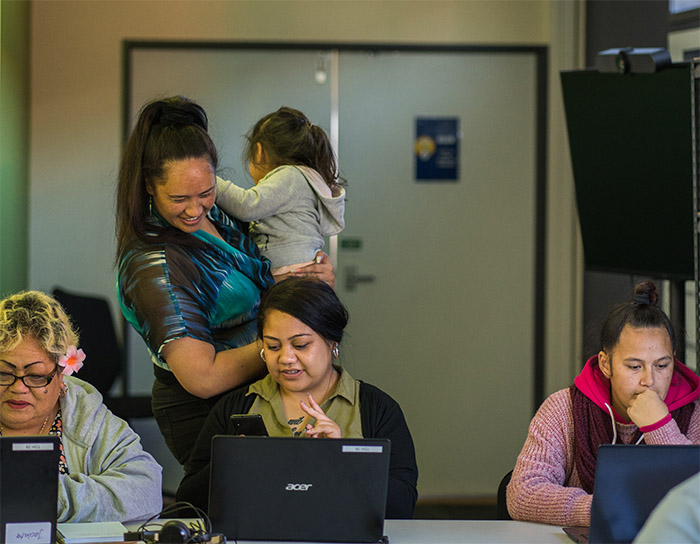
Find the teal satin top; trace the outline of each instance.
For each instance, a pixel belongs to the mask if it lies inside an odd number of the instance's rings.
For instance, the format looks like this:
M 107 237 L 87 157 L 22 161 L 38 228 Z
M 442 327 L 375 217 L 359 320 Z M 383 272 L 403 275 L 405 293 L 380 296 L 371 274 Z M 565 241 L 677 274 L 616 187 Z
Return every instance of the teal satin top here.
M 261 292 L 273 283 L 269 262 L 261 256 L 255 244 L 244 235 L 240 224 L 215 206 L 207 214 L 225 241 L 202 231 L 182 236 L 194 236 L 201 243 L 182 245 L 175 242 L 157 242 L 150 244 L 137 239 L 129 243 L 119 257 L 117 288 L 120 306 L 124 316 L 145 341 L 157 366 L 169 370 L 167 363 L 161 357 L 162 348 L 169 341 L 187 336 L 213 344 L 216 352 L 248 344 L 256 339 L 256 318 Z M 168 224 L 154 212 L 150 220 L 154 227 L 154 232 Z

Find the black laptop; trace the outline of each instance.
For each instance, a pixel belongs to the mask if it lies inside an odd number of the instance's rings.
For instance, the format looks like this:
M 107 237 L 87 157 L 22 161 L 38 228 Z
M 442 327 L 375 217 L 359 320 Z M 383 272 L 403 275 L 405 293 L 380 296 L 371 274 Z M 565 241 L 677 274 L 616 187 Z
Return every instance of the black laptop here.
M 598 452 L 591 515 L 590 528 L 563 528 L 574 542 L 594 544 L 612 544 L 632 542 L 655 506 L 659 503 L 668 491 L 700 470 L 700 445 L 600 445 Z
M 210 477 L 209 513 L 215 532 L 223 533 L 229 540 L 255 540 L 323 542 L 377 542 L 382 539 L 387 492 L 390 450 L 390 441 L 385 439 L 328 439 L 215 436 L 212 441 L 212 457 Z
M 0 542 L 7 544 L 16 543 L 51 544 L 55 542 L 57 511 L 58 489 L 59 438 L 55 436 L 14 436 L 0 438 Z

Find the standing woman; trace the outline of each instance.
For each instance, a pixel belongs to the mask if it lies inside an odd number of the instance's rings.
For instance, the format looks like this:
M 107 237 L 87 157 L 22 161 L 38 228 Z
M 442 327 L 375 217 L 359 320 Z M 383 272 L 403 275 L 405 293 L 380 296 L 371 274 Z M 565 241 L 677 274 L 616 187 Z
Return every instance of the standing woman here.
M 262 375 L 264 368 L 255 339 L 255 320 L 261 291 L 272 284 L 269 262 L 261 257 L 257 248 L 244 234 L 242 224 L 215 207 L 218 154 L 208 132 L 208 121 L 204 109 L 186 98 L 172 97 L 148 103 L 142 110 L 124 151 L 119 174 L 116 215 L 118 277 L 118 294 L 123 315 L 144 339 L 151 354 L 155 376 L 152 397 L 153 412 L 167 444 L 178 461 L 184 464 L 205 418 L 220 394 Z M 333 282 L 332 267 L 324 254 L 321 263 L 304 268 L 303 273 L 317 275 L 327 281 Z
M 604 444 L 700 444 L 700 378 L 674 357 L 674 334 L 669 318 L 656 305 L 658 298 L 655 285 L 650 281 L 636 284 L 634 301 L 617 305 L 608 315 L 601 330 L 601 351 L 588 360 L 572 386 L 554 393 L 546 399 L 531 422 L 527 439 L 517 460 L 507 492 L 507 510 L 514 519 L 559 525 L 589 526 L 598 445 Z

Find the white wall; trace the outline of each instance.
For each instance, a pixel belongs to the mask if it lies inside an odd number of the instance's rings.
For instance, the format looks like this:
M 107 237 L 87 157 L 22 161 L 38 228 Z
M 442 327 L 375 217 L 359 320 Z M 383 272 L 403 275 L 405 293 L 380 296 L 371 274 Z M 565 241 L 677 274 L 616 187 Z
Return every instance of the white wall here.
M 114 255 L 113 212 L 114 190 L 121 144 L 121 48 L 123 39 L 255 41 L 304 41 L 366 43 L 497 44 L 546 45 L 550 47 L 550 120 L 548 209 L 547 360 L 547 393 L 570 383 L 572 369 L 577 363 L 577 319 L 580 314 L 579 285 L 580 254 L 557 70 L 577 67 L 580 3 L 519 0 L 483 1 L 274 1 L 85 1 L 33 0 L 31 26 L 30 224 L 29 287 L 49 290 L 56 285 L 110 296 L 116 311 L 113 261 Z

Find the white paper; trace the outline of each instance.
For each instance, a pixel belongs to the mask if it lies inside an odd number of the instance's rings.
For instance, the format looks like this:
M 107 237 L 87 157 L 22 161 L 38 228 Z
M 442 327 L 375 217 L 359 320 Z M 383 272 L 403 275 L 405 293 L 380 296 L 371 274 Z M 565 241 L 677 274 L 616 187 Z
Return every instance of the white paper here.
M 27 522 L 25 523 L 7 523 L 5 526 L 5 540 L 6 544 L 23 544 L 27 543 L 38 544 L 50 544 L 52 533 L 50 522 Z

